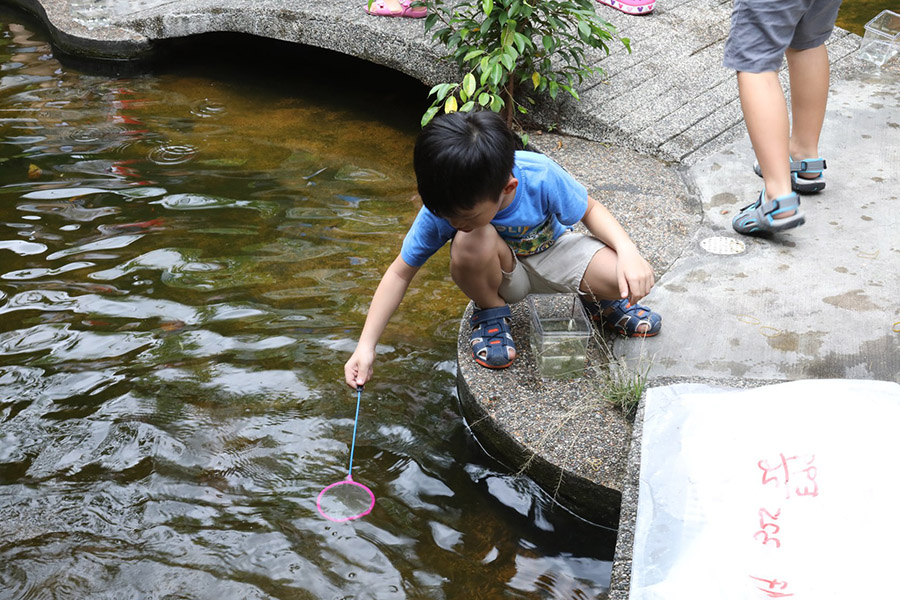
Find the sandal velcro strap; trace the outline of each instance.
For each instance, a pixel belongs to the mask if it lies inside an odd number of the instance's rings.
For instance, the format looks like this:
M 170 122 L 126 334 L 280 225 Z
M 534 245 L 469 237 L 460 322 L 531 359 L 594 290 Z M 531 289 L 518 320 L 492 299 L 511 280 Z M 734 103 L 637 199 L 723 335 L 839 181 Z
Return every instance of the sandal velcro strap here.
M 766 216 L 773 216 L 785 212 L 793 211 L 798 209 L 800 205 L 800 200 L 796 193 L 792 193 L 779 197 L 772 200 L 768 200 L 761 205 L 762 213 Z
M 484 309 L 475 309 L 471 317 L 470 321 L 473 326 L 496 319 L 502 319 L 509 318 L 511 314 L 510 308 L 507 304 L 499 307 Z
M 827 167 L 825 159 L 819 158 L 811 159 L 797 161 L 791 160 L 790 167 L 791 172 L 796 172 L 807 173 L 816 172 L 820 173 L 826 169 Z

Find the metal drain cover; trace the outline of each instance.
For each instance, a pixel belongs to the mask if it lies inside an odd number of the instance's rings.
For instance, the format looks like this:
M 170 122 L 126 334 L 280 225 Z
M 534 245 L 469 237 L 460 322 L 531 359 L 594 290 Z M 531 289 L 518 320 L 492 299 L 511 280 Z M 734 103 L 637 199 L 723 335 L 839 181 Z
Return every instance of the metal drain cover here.
M 734 238 L 722 236 L 714 236 L 703 239 L 700 243 L 701 247 L 708 252 L 719 255 L 733 255 L 740 254 L 746 251 L 746 247 L 743 241 Z

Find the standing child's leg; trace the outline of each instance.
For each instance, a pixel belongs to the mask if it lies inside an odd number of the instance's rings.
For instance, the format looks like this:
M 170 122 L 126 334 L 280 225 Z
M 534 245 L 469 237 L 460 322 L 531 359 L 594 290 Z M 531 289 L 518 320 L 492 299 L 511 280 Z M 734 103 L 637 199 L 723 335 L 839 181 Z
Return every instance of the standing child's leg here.
M 751 72 L 738 71 L 738 83 L 742 109 L 747 127 L 765 185 L 755 202 L 742 208 L 732 221 L 733 227 L 738 233 L 749 234 L 786 230 L 804 224 L 804 218 L 799 210 L 800 200 L 796 193 L 792 191 L 789 150 L 789 123 L 784 95 L 776 71 Z
M 824 121 L 829 85 L 829 62 L 827 50 L 823 44 L 815 48 L 804 50 L 787 49 L 786 54 L 790 76 L 791 98 L 793 121 L 790 142 L 790 153 L 793 160 L 813 159 L 818 157 L 818 142 Z
M 789 163 L 789 123 L 785 98 L 776 72 L 764 72 L 760 73 L 738 72 L 737 76 L 742 110 L 748 131 L 765 183 L 766 198 L 770 200 L 791 193 Z M 774 218 L 784 218 L 792 214 L 783 213 Z

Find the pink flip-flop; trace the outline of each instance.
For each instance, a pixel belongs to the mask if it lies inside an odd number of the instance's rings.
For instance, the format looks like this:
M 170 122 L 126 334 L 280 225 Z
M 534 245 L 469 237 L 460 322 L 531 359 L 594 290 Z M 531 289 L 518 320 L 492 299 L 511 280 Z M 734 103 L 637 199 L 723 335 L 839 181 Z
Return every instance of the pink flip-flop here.
M 611 7 L 625 13 L 634 15 L 649 14 L 653 10 L 656 0 L 596 0 L 600 3 Z
M 411 0 L 398 0 L 403 9 L 401 15 L 402 17 L 413 18 L 424 18 L 427 14 L 427 8 L 423 6 L 415 7 L 410 6 L 412 2 Z
M 427 8 L 423 7 L 411 7 L 412 0 L 398 0 L 401 7 L 401 11 L 392 11 L 386 4 L 385 0 L 375 0 L 370 8 L 365 9 L 368 14 L 378 16 L 416 18 L 424 18 L 427 14 Z

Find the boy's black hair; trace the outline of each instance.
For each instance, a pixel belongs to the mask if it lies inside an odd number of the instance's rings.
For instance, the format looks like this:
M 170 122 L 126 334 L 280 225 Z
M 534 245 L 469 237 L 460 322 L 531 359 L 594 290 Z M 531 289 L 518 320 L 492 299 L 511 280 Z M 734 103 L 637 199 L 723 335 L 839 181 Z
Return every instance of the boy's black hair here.
M 497 113 L 482 111 L 469 113 L 457 112 L 437 117 L 426 126 L 418 137 L 414 151 L 414 166 L 420 195 L 425 206 L 437 216 L 451 216 L 472 208 L 479 202 L 498 199 L 512 172 L 515 155 L 515 138 L 503 119 Z

